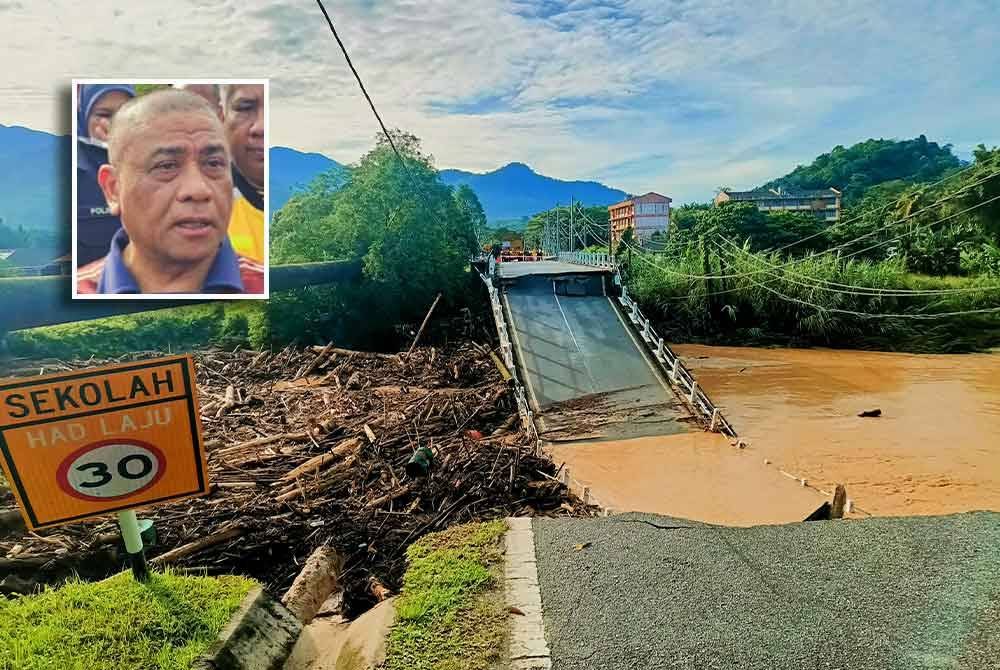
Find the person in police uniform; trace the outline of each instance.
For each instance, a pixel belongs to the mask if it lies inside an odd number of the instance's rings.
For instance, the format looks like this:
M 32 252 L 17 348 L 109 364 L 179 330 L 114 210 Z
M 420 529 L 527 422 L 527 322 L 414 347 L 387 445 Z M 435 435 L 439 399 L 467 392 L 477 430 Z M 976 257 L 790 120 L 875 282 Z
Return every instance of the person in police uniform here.
M 123 104 L 136 95 L 133 86 L 122 84 L 87 84 L 80 86 L 78 93 L 77 130 L 77 266 L 81 267 L 102 257 L 107 253 L 111 239 L 121 226 L 119 217 L 111 214 L 97 178 L 99 168 L 108 162 L 107 143 L 109 124 L 115 113 Z
M 237 253 L 258 263 L 263 263 L 265 254 L 264 213 L 265 168 L 267 148 L 264 141 L 265 116 L 264 101 L 264 86 L 260 84 L 229 84 L 222 86 L 223 122 L 226 136 L 232 156 L 232 176 L 234 187 L 234 199 L 229 228 L 229 239 Z

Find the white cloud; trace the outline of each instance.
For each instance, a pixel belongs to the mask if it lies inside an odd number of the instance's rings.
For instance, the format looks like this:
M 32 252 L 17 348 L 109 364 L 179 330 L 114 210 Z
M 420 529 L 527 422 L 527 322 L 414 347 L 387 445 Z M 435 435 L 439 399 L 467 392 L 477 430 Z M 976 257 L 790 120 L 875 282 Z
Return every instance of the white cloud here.
M 846 0 L 833 9 L 827 3 L 775 2 L 766 7 L 736 0 L 687 0 L 668 4 L 658 0 L 531 2 L 524 0 L 327 0 L 326 4 L 386 123 L 416 133 L 440 166 L 484 171 L 516 159 L 548 174 L 568 179 L 600 178 L 629 191 L 660 190 L 681 201 L 707 198 L 720 183 L 740 188 L 758 184 L 838 144 L 848 144 L 873 136 L 901 137 L 919 134 L 965 147 L 998 141 L 994 111 L 1000 108 L 1000 49 L 994 37 L 999 11 L 990 0 L 947 3 L 911 0 L 874 3 Z M 53 95 L 71 77 L 271 77 L 272 84 L 271 142 L 324 153 L 351 163 L 370 147 L 377 127 L 316 5 L 306 0 L 291 2 L 189 0 L 121 5 L 59 1 L 48 3 L 0 2 L 0 48 L 8 79 L 0 97 L 0 122 L 67 133 L 68 116 Z

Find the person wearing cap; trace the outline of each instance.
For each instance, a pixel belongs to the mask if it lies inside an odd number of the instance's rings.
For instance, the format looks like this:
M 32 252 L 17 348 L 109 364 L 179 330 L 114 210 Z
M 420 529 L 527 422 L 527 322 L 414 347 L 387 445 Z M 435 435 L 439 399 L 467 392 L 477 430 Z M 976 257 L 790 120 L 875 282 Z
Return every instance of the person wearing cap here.
M 111 214 L 97 179 L 98 168 L 108 161 L 106 144 L 110 122 L 117 110 L 136 94 L 133 86 L 122 84 L 86 84 L 79 88 L 77 118 L 77 266 L 83 266 L 101 257 L 106 253 L 111 239 L 121 226 L 119 218 Z
M 112 212 L 121 217 L 122 227 L 113 237 L 105 256 L 77 271 L 77 294 L 127 294 L 174 293 L 208 295 L 240 293 L 262 294 L 264 290 L 264 267 L 235 251 L 227 236 L 233 201 L 233 184 L 230 169 L 230 154 L 222 126 L 216 114 L 202 98 L 184 91 L 164 88 L 124 104 L 112 121 L 108 138 L 109 163 L 99 169 L 98 180 Z
M 264 103 L 264 86 L 260 84 L 229 84 L 222 87 L 223 121 L 227 139 L 232 156 L 232 177 L 234 185 L 234 199 L 229 231 L 230 241 L 237 252 L 262 264 L 265 256 L 264 213 L 264 202 L 266 147 L 264 141 L 265 116 Z

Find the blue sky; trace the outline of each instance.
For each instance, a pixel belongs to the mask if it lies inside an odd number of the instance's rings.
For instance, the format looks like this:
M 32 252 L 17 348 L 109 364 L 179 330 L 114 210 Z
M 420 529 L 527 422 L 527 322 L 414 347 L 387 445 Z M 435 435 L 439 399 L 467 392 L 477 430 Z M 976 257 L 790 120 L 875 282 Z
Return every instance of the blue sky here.
M 963 156 L 977 143 L 1000 144 L 1000 5 L 993 0 L 788 2 L 627 0 L 325 0 L 385 121 L 419 135 L 439 166 L 484 171 L 518 160 L 540 172 L 565 179 L 596 179 L 631 192 L 659 191 L 681 202 L 709 199 L 717 186 L 750 187 L 784 173 L 838 144 L 848 145 L 872 137 L 905 138 L 924 133 L 932 140 L 952 143 Z M 313 1 L 185 0 L 165 3 L 0 0 L 0 46 L 6 73 L 0 88 L 0 123 L 67 132 L 69 119 L 56 95 L 69 77 L 271 77 L 272 83 L 271 142 L 352 162 L 370 147 L 377 127 Z

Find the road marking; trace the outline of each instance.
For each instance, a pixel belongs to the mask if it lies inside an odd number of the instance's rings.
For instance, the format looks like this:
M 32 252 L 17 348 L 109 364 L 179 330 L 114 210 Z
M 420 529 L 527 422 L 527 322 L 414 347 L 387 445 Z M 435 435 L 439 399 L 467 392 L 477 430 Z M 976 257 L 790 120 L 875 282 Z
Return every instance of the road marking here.
M 568 331 L 578 352 L 580 353 L 582 362 L 591 385 L 591 392 L 596 392 L 597 388 L 597 384 L 587 364 L 586 357 L 577 340 L 559 300 L 556 291 L 556 285 L 553 279 L 553 295 Z

